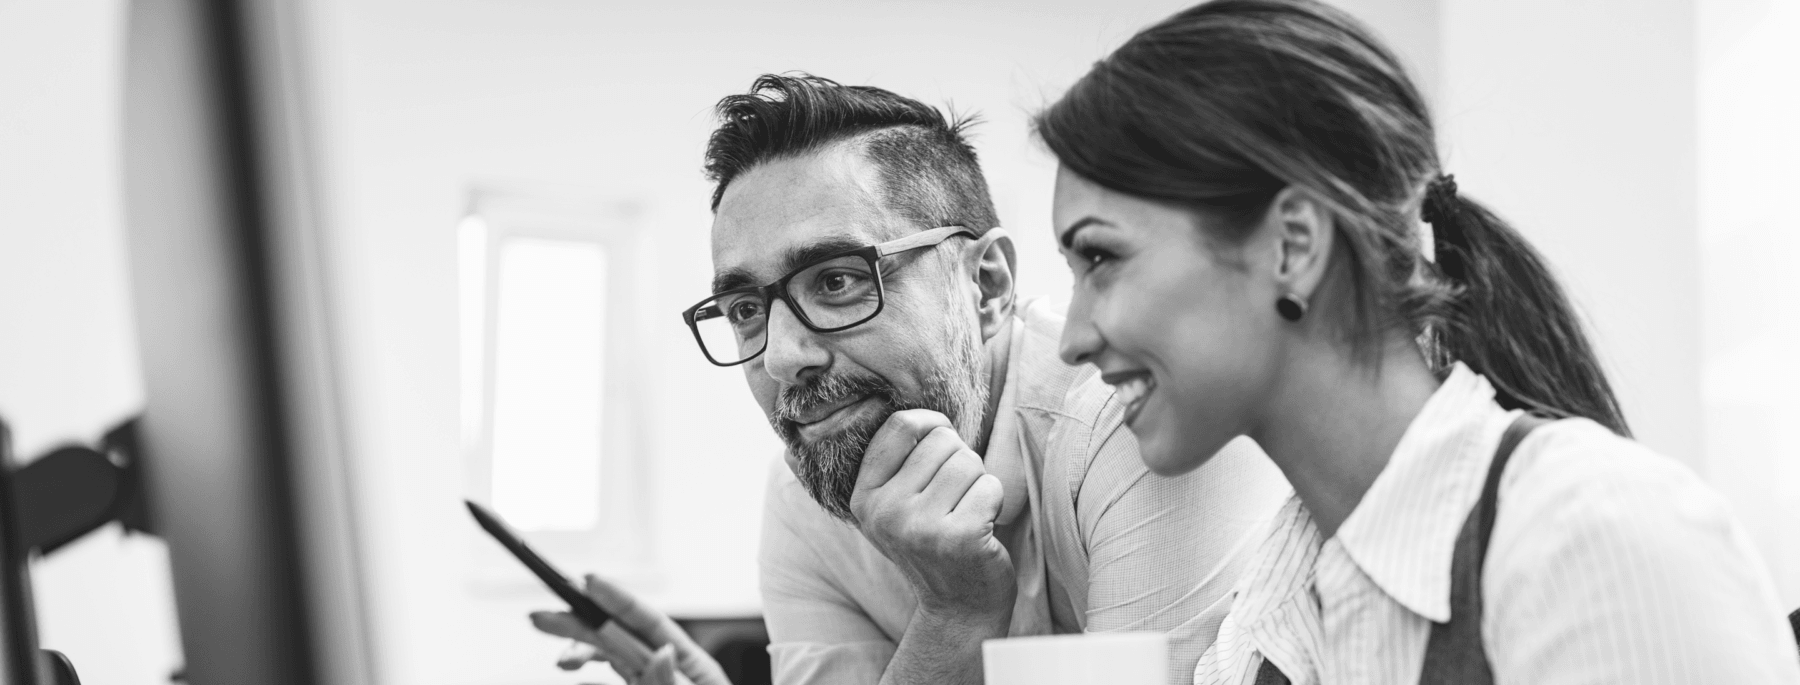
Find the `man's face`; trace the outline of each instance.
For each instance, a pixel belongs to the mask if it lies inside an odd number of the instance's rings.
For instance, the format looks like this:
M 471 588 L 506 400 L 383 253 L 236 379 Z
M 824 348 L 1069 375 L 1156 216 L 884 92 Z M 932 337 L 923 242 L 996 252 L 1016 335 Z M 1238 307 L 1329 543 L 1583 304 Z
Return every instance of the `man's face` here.
M 938 246 L 896 255 L 883 260 L 884 309 L 872 320 L 843 332 L 817 333 L 805 327 L 784 302 L 770 303 L 766 351 L 742 367 L 754 396 L 787 446 L 798 479 L 828 512 L 850 521 L 849 502 L 862 456 L 874 433 L 894 411 L 924 407 L 946 414 L 968 443 L 975 444 L 987 398 L 986 368 L 976 316 L 974 282 L 959 265 L 967 239 L 952 239 Z M 809 260 L 804 256 L 883 243 L 929 227 L 910 226 L 880 203 L 877 169 L 852 149 L 836 146 L 817 153 L 763 164 L 735 177 L 720 200 L 711 235 L 716 284 L 731 287 L 772 283 Z

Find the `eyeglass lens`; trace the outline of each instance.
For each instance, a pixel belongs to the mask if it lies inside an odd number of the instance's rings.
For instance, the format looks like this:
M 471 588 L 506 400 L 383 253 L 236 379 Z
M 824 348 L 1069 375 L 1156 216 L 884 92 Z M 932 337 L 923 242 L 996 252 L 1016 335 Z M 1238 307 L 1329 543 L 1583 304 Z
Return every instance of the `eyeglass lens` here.
M 813 328 L 824 330 L 838 329 L 862 323 L 879 311 L 881 299 L 878 277 L 867 260 L 859 256 L 845 256 L 810 266 L 795 274 L 786 282 L 786 294 Z M 694 311 L 695 328 L 708 355 L 718 363 L 730 364 L 758 355 L 766 344 L 766 332 L 771 304 L 758 292 L 727 293 L 703 303 Z

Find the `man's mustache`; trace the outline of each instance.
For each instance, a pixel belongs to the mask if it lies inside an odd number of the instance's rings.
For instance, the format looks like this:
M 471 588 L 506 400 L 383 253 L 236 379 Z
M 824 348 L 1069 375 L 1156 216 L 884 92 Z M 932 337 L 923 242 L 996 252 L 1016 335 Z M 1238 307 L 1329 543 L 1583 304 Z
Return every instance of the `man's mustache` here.
M 806 383 L 780 389 L 771 419 L 777 422 L 792 423 L 797 421 L 796 417 L 804 415 L 819 407 L 834 405 L 850 398 L 864 396 L 876 396 L 891 402 L 894 398 L 894 389 L 892 385 L 876 376 L 841 374 L 824 374 Z

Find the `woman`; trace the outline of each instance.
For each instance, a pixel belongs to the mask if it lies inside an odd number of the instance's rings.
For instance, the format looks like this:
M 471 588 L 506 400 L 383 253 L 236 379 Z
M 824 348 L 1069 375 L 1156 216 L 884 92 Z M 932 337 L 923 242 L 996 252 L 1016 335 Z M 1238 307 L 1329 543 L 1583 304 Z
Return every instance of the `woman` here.
M 1681 465 L 1632 441 L 1617 402 L 1567 299 L 1539 256 L 1516 231 L 1462 193 L 1440 167 L 1425 103 L 1392 54 L 1347 14 L 1309 0 L 1221 0 L 1192 8 L 1136 35 L 1039 116 L 1038 131 L 1060 162 L 1054 224 L 1076 279 L 1063 350 L 1067 362 L 1095 364 L 1128 402 L 1128 419 L 1151 469 L 1164 475 L 1192 471 L 1235 435 L 1259 441 L 1296 489 L 1236 590 L 1231 615 L 1194 674 L 1202 683 L 1800 683 L 1800 661 L 1763 565 L 1722 501 Z M 1560 421 L 1521 419 L 1526 410 Z

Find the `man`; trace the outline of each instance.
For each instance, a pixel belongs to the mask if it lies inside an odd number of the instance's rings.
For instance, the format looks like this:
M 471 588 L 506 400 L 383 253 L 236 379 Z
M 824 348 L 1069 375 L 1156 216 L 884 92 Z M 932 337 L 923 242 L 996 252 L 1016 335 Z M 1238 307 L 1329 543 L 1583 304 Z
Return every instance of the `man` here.
M 1252 443 L 1235 443 L 1193 475 L 1164 479 L 1148 474 L 1122 421 L 1122 407 L 1090 368 L 1067 367 L 1056 356 L 1062 314 L 1041 303 L 1015 302 L 1013 241 L 998 221 L 973 149 L 963 135 L 968 123 L 894 93 L 806 76 L 763 76 L 747 94 L 725 98 L 707 153 L 707 172 L 714 181 L 713 294 L 684 314 L 703 352 L 713 364 L 740 366 L 758 402 L 789 450 L 769 481 L 761 553 L 762 589 L 775 681 L 784 685 L 862 683 L 979 683 L 982 639 L 1058 632 L 1148 630 L 1181 633 L 1171 657 L 1172 678 L 1183 680 L 1218 627 L 1242 559 L 1240 543 L 1261 528 L 1285 492 L 1285 484 Z M 675 644 L 656 660 L 666 675 L 678 657 L 681 671 L 698 683 L 718 682 L 717 668 L 668 622 L 602 583 L 591 586 L 600 603 L 630 609 L 628 623 L 655 641 Z M 567 614 L 535 617 L 548 632 L 592 640 Z

